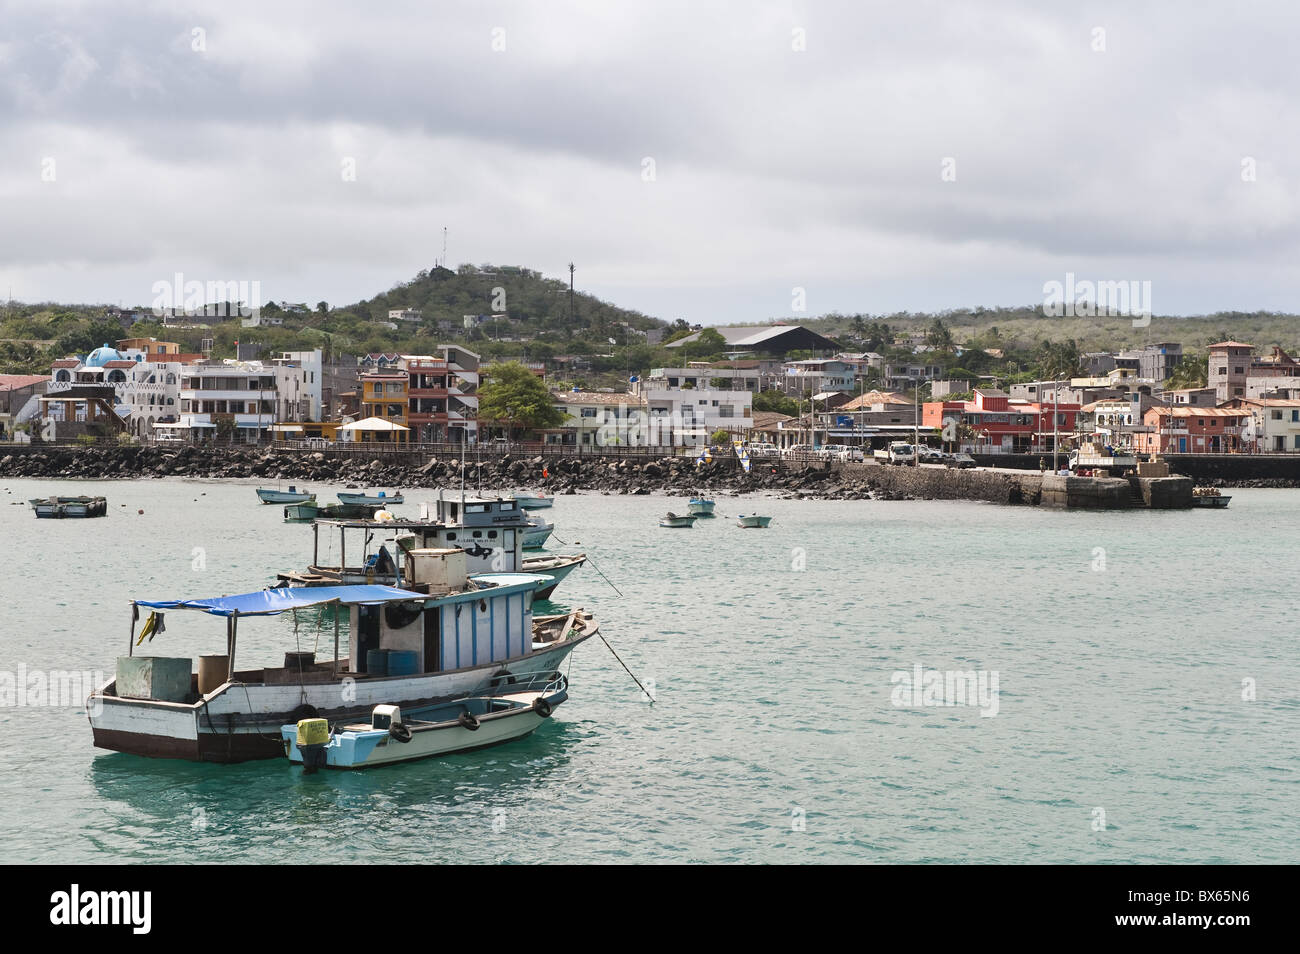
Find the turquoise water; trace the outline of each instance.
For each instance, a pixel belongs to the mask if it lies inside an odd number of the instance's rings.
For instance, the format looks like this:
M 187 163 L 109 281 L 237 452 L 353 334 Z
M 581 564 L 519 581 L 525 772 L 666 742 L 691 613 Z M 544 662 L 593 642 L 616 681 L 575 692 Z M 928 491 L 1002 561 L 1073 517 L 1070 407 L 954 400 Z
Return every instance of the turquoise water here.
M 741 530 L 722 517 L 685 530 L 658 529 L 655 519 L 684 498 L 564 496 L 549 514 L 562 541 L 580 544 L 624 594 L 621 598 L 588 566 L 567 579 L 556 599 L 594 609 L 610 642 L 659 699 L 652 707 L 597 639 L 573 653 L 570 700 L 533 737 L 492 750 L 361 773 L 302 774 L 285 761 L 224 766 L 150 760 L 94 749 L 83 708 L 0 708 L 0 830 L 10 862 L 628 861 L 817 862 L 1295 862 L 1300 859 L 1300 762 L 1294 742 L 1300 722 L 1300 668 L 1296 664 L 1294 540 L 1300 532 L 1300 492 L 1235 489 L 1229 510 L 1130 514 L 1067 513 L 958 502 L 813 502 L 719 498 L 719 513 L 762 511 L 776 516 L 769 530 Z M 129 598 L 195 597 L 255 589 L 310 560 L 310 528 L 282 523 L 279 508 L 257 504 L 251 481 L 0 482 L 0 537 L 10 566 L 0 583 L 0 670 L 111 669 L 128 642 Z M 923 668 L 998 672 L 997 715 L 984 718 L 977 707 L 895 707 L 891 674 Z M 222 623 L 200 614 L 171 613 L 151 652 L 186 656 L 223 647 Z M 55 493 L 105 493 L 111 514 L 99 520 L 38 521 L 20 500 Z M 282 618 L 241 626 L 242 663 L 275 662 L 296 644 L 292 621 Z M 314 642 L 314 624 L 302 622 L 297 640 Z M 1243 701 L 1243 679 L 1255 680 L 1255 701 Z

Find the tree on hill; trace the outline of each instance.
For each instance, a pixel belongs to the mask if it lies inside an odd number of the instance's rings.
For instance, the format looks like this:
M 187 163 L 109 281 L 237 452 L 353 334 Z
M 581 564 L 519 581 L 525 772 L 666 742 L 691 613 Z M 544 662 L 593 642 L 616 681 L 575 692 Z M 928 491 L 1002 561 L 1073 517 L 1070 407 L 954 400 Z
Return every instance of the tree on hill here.
M 1203 388 L 1208 386 L 1208 354 L 1204 355 L 1185 355 L 1181 361 L 1173 368 L 1164 386 L 1168 389 Z
M 565 415 L 555 408 L 552 396 L 540 378 L 519 362 L 509 362 L 489 366 L 486 379 L 479 391 L 479 412 L 481 418 L 501 422 L 511 429 L 522 428 L 526 430 L 555 427 L 564 421 Z
M 719 332 L 712 328 L 705 328 L 696 340 L 682 345 L 680 350 L 688 360 L 702 360 L 720 356 L 727 346 L 726 340 Z
M 798 415 L 799 411 L 797 401 L 778 390 L 765 390 L 756 395 L 753 400 L 753 410 L 779 413 L 793 417 Z

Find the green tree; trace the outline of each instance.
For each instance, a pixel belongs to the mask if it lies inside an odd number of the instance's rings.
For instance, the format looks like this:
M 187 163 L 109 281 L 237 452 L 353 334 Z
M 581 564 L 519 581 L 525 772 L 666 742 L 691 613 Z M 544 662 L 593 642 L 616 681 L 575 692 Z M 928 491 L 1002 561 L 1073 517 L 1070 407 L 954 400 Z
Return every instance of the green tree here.
M 479 417 L 506 423 L 509 427 L 530 430 L 559 426 L 566 416 L 556 408 L 550 393 L 540 378 L 522 364 L 516 361 L 488 366 L 485 382 L 479 390 Z
M 681 351 L 688 360 L 701 360 L 717 357 L 726 349 L 727 343 L 725 339 L 719 332 L 712 328 L 705 328 L 699 335 L 697 339 L 682 346 Z
M 1164 386 L 1168 389 L 1203 388 L 1208 386 L 1208 355 L 1187 355 L 1173 369 Z
M 798 403 L 792 398 L 777 390 L 766 390 L 754 396 L 753 403 L 753 410 L 779 413 L 793 417 L 798 415 Z

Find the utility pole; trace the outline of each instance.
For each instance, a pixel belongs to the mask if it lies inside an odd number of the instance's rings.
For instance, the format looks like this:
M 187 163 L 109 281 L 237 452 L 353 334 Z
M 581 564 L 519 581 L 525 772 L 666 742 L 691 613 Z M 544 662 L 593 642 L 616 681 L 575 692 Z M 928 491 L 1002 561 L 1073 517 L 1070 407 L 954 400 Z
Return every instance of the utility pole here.
M 1053 455 L 1053 470 L 1054 474 L 1059 471 L 1058 460 L 1059 436 L 1059 392 L 1060 384 L 1058 379 L 1054 383 L 1054 432 Z
M 571 323 L 574 315 L 574 280 L 575 264 L 570 262 L 568 266 L 570 274 L 569 309 L 569 319 Z

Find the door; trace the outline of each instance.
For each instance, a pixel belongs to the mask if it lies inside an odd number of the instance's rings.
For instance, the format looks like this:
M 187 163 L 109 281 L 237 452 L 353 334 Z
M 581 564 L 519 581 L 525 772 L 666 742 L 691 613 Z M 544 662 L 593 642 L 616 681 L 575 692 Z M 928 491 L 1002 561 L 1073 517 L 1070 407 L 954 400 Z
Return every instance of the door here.
M 435 606 L 424 610 L 423 672 L 435 672 L 441 669 L 441 634 L 440 630 L 441 608 Z
M 358 672 L 363 673 L 367 672 L 367 651 L 379 648 L 380 634 L 379 624 L 381 607 L 377 605 L 360 605 L 358 609 L 358 626 L 356 659 Z

